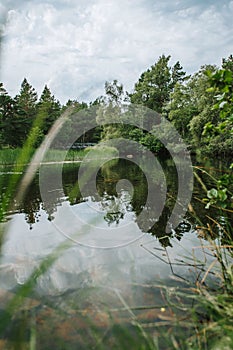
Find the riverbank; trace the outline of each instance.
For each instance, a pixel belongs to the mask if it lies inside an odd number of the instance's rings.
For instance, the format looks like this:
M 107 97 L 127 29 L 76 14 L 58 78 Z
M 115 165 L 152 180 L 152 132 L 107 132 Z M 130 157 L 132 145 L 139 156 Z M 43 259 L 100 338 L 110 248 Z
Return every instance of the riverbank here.
M 53 149 L 49 149 L 46 153 L 41 163 L 45 164 L 66 163 L 74 163 L 81 162 L 91 150 L 90 158 L 96 157 L 97 158 L 106 158 L 106 155 L 114 157 L 118 156 L 118 152 L 116 148 L 102 145 L 98 146 L 88 147 L 84 149 L 73 149 L 65 150 Z M 4 149 L 0 149 L 0 166 L 12 166 L 16 164 L 21 165 L 27 165 L 32 158 L 36 150 L 34 149 L 30 150 L 30 154 L 27 158 L 27 163 L 19 163 L 19 159 L 21 159 L 22 152 L 25 152 L 20 148 L 10 149 L 12 148 L 6 148 Z
M 78 162 L 82 160 L 84 156 L 88 153 L 88 150 L 70 150 L 66 151 L 53 149 L 54 150 L 49 150 L 47 154 L 46 155 L 46 161 L 44 162 L 58 162 L 63 158 L 65 157 L 65 161 L 68 162 Z M 4 166 L 9 165 L 14 165 L 17 161 L 19 158 L 22 151 L 22 149 L 20 148 L 10 149 L 12 148 L 6 148 L 4 149 L 0 149 L 0 165 Z M 31 152 L 31 157 L 34 153 L 36 149 L 32 149 Z

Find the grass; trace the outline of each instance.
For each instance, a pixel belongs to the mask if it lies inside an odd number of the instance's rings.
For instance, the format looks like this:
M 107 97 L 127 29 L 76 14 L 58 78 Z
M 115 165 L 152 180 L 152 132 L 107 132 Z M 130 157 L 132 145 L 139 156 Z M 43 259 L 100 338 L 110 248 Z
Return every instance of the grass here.
M 19 157 L 21 150 L 20 148 L 10 149 L 12 148 L 7 148 L 3 149 L 0 149 L 0 165 L 4 165 L 3 166 L 7 165 L 11 165 L 15 164 L 17 160 Z
M 208 187 L 217 188 L 220 192 L 225 188 L 228 196 L 221 201 L 217 198 L 211 199 L 210 206 L 215 209 L 214 213 L 207 209 L 205 218 L 200 219 L 195 211 L 191 212 L 193 213 L 198 223 L 197 228 L 197 234 L 204 240 L 206 247 L 206 256 L 212 256 L 212 261 L 208 266 L 206 265 L 203 272 L 199 273 L 197 268 L 197 278 L 194 286 L 189 286 L 184 294 L 182 290 L 180 295 L 181 299 L 192 298 L 193 302 L 192 308 L 186 312 L 189 318 L 194 323 L 195 331 L 193 334 L 184 344 L 184 349 L 210 349 L 214 350 L 221 349 L 233 349 L 233 228 L 232 223 L 233 213 L 231 201 L 232 197 L 232 173 L 229 171 L 228 175 L 214 177 L 205 171 L 198 175 L 196 173 L 196 179 L 208 197 L 209 190 L 206 185 L 207 181 L 205 181 L 206 176 L 211 178 L 212 184 L 208 183 Z M 201 199 L 193 197 L 206 208 L 206 198 Z M 187 346 L 191 340 L 192 346 Z
M 197 278 L 196 282 L 194 286 L 190 286 L 185 290 L 176 291 L 179 297 L 180 303 L 183 307 L 187 321 L 191 322 L 190 326 L 193 328 L 193 333 L 187 339 L 183 339 L 183 347 L 186 349 L 233 349 L 233 300 L 232 255 L 232 251 L 226 249 L 232 250 L 233 246 L 227 248 L 214 240 L 209 239 L 209 252 L 216 258 L 210 266 L 206 266 L 201 278 Z M 192 299 L 192 307 L 185 311 L 185 300 Z M 213 279 L 216 283 L 214 287 L 212 284 Z M 176 305 L 173 310 L 176 314 Z
M 49 150 L 46 154 L 45 162 L 55 162 L 60 161 L 64 156 L 66 161 L 80 161 L 86 155 L 88 151 L 84 150 L 68 150 L 68 152 L 62 150 L 58 150 L 54 149 L 53 150 Z M 9 165 L 14 165 L 18 161 L 20 153 L 21 153 L 22 149 L 18 148 L 13 149 L 7 148 L 5 149 L 1 149 L 0 152 L 0 165 L 5 166 Z M 31 149 L 31 155 L 35 154 L 35 149 Z
M 77 161 L 81 161 L 86 157 L 91 160 L 95 159 L 99 160 L 100 159 L 104 159 L 107 157 L 117 157 L 118 155 L 118 151 L 113 147 L 98 145 L 91 147 L 87 147 L 86 149 L 78 150 L 73 150 L 71 149 L 67 151 L 51 149 L 49 149 L 45 156 L 43 160 L 45 162 L 58 162 L 65 158 L 65 161 L 75 162 Z
M 67 151 L 63 150 L 53 149 L 49 149 L 44 158 L 42 162 L 59 162 L 65 158 L 65 161 L 75 162 L 80 161 L 91 151 L 90 156 L 93 160 L 94 156 L 96 159 L 105 158 L 107 154 L 115 158 L 118 154 L 116 150 L 112 147 L 107 147 L 105 146 L 99 147 L 89 147 L 85 149 L 79 150 L 75 150 L 71 149 Z M 11 149 L 9 147 L 4 149 L 0 149 L 0 166 L 12 166 L 16 164 L 19 160 L 20 155 L 23 149 L 19 148 Z M 35 153 L 35 149 L 31 149 L 30 158 Z M 26 162 L 27 162 L 31 159 L 27 159 Z M 27 163 L 21 164 L 26 165 Z

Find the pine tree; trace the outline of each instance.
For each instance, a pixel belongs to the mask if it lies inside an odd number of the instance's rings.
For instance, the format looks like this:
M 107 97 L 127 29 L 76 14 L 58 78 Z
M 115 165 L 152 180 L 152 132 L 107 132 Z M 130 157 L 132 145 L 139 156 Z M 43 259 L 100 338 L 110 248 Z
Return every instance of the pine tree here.
M 185 72 L 183 71 L 183 67 L 181 66 L 179 61 L 178 60 L 172 68 L 171 79 L 171 87 L 173 90 L 176 84 L 176 83 L 180 83 L 189 78 L 190 77 L 187 77 Z
M 14 146 L 15 143 L 17 139 L 17 135 L 15 134 L 14 123 L 15 104 L 14 100 L 10 97 L 3 85 L 4 84 L 0 83 L 0 143 L 2 146 L 7 145 Z
M 43 129 L 42 127 L 43 134 L 47 134 L 48 131 L 53 124 L 55 120 L 59 117 L 61 111 L 61 107 L 60 102 L 55 99 L 47 85 L 45 85 L 40 98 L 37 106 L 39 111 L 43 111 L 44 115 L 44 120 Z
M 35 90 L 28 82 L 26 78 L 25 77 L 21 85 L 20 93 L 15 98 L 17 105 L 19 114 L 23 114 L 29 118 L 35 116 L 36 112 L 37 94 Z
M 28 82 L 25 77 L 21 85 L 20 93 L 14 99 L 16 107 L 16 112 L 14 116 L 14 120 L 13 120 L 15 132 L 17 136 L 17 139 L 15 143 L 16 146 L 22 146 L 28 136 L 37 112 L 37 94 L 35 90 Z
M 131 102 L 137 104 L 142 104 L 147 107 L 159 113 L 161 113 L 165 104 L 169 101 L 170 95 L 176 83 L 183 80 L 186 74 L 178 61 L 172 68 L 168 64 L 171 56 L 162 55 L 155 64 L 151 66 L 152 67 L 142 74 L 138 81 L 135 85 L 134 92 L 130 96 Z

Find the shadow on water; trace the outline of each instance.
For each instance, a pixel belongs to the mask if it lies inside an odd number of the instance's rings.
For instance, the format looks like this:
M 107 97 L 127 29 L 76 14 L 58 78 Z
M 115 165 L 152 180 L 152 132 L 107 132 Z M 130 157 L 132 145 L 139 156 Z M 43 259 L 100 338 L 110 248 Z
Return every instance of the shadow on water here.
M 95 181 L 88 180 L 88 185 L 80 188 L 78 176 L 80 164 L 64 164 L 62 173 L 63 189 L 57 188 L 53 181 L 56 171 L 56 165 L 46 165 L 46 179 L 49 189 L 45 203 L 41 198 L 38 174 L 34 179 L 20 207 L 14 212 L 8 213 L 7 234 L 1 250 L 0 304 L 2 341 L 0 339 L 0 348 L 35 349 L 78 349 L 101 349 L 156 349 L 168 349 L 170 345 L 166 333 L 170 328 L 171 320 L 177 319 L 177 334 L 187 328 L 187 321 L 183 317 L 183 310 L 191 305 L 192 301 L 188 299 L 182 304 L 179 294 L 174 292 L 178 286 L 184 288 L 202 278 L 206 271 L 206 264 L 213 261 L 204 241 L 197 236 L 195 231 L 196 219 L 190 210 L 178 227 L 169 234 L 165 234 L 166 225 L 175 203 L 177 194 L 177 174 L 172 160 L 159 161 L 166 177 L 159 172 L 161 168 L 148 169 L 147 174 L 135 163 L 126 159 L 108 161 L 98 171 Z M 200 203 L 194 201 L 191 208 L 206 215 Z M 153 187 L 153 196 L 148 203 L 148 184 Z M 195 197 L 202 190 L 197 184 L 194 190 Z M 174 317 L 173 305 L 178 306 Z M 7 174 L 2 174 L 2 180 L 7 179 Z

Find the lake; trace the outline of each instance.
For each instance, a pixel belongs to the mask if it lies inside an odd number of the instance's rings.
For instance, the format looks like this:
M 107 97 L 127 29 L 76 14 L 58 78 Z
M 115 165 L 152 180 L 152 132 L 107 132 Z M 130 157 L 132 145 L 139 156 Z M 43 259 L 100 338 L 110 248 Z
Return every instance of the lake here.
M 82 163 L 67 163 L 62 166 L 62 183 L 56 180 L 56 175 L 61 169 L 61 164 L 42 164 L 21 203 L 15 203 L 7 214 L 7 222 L 3 224 L 5 233 L 1 248 L 0 303 L 2 319 L 2 349 L 9 343 L 17 349 L 98 349 L 121 348 L 120 338 L 129 343 L 136 349 L 139 343 L 145 343 L 150 350 L 147 334 L 154 337 L 160 334 L 159 344 L 161 349 L 166 349 L 165 335 L 174 316 L 170 303 L 178 303 L 178 297 L 174 292 L 177 287 L 183 288 L 203 278 L 207 268 L 215 259 L 208 249 L 208 243 L 196 228 L 207 214 L 203 204 L 198 201 L 196 197 L 202 198 L 204 194 L 199 182 L 194 184 L 192 204 L 180 217 L 180 224 L 166 233 L 166 227 L 177 199 L 177 189 L 178 179 L 177 170 L 172 159 L 159 159 L 156 167 L 146 162 L 139 165 L 132 159 L 115 159 L 105 162 L 96 170 L 96 163 L 89 162 L 87 168 L 82 169 Z M 213 175 L 225 169 L 225 163 L 215 164 L 209 160 L 199 161 L 195 159 L 192 164 L 201 165 Z M 12 171 L 6 167 L 1 172 L 1 182 L 6 184 Z M 18 309 L 12 318 L 12 307 Z M 208 187 L 209 177 L 203 179 Z M 182 310 L 177 310 L 178 314 L 182 314 Z

